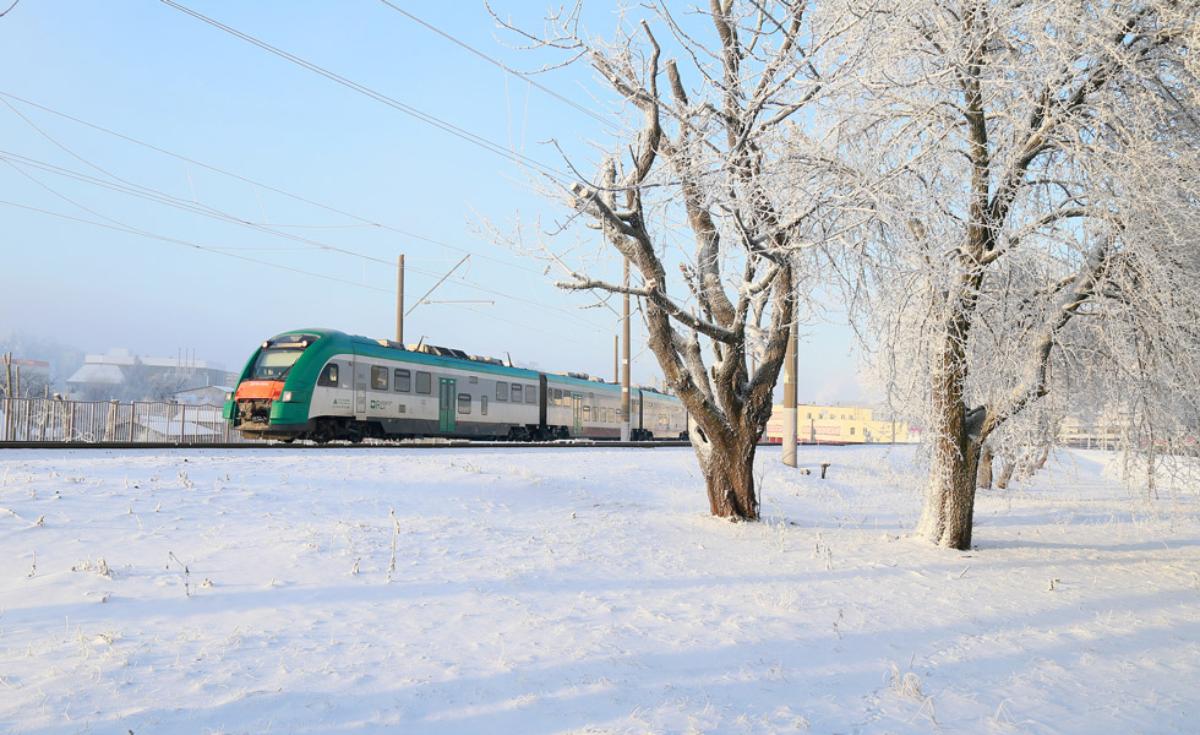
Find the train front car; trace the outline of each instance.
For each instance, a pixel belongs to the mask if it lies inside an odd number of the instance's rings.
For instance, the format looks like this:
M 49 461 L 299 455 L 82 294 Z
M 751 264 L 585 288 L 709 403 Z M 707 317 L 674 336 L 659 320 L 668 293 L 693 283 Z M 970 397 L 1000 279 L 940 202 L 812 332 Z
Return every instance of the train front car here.
M 316 375 L 321 366 L 320 345 L 329 333 L 325 330 L 302 330 L 278 335 L 262 343 L 245 366 L 234 392 L 225 403 L 224 417 L 246 437 L 287 440 L 304 436 L 310 431 L 309 404 Z

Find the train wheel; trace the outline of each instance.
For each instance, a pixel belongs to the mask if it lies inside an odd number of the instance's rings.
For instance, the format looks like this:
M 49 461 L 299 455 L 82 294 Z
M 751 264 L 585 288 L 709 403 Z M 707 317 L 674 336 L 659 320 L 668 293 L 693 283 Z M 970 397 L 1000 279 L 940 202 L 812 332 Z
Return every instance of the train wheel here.
M 321 444 L 327 443 L 336 437 L 337 432 L 335 423 L 322 419 L 316 419 L 314 430 L 311 432 L 310 437 L 314 442 Z

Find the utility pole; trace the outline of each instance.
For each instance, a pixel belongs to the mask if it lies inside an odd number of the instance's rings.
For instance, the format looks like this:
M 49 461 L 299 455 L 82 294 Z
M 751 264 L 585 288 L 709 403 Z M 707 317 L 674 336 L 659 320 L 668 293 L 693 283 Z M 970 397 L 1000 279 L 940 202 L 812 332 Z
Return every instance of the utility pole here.
M 622 341 L 622 369 L 621 380 L 622 412 L 621 441 L 630 441 L 631 428 L 630 339 L 630 296 L 628 292 L 630 281 L 630 263 L 626 257 L 623 268 L 623 285 L 625 289 L 623 296 Z
M 798 357 L 797 352 L 797 327 L 795 319 L 789 326 L 784 364 L 784 388 L 782 418 L 782 462 L 789 467 L 797 467 L 797 407 L 796 378 Z
M 404 333 L 404 254 L 399 254 L 397 262 L 397 285 L 396 308 L 396 341 L 403 346 Z
M 619 358 L 619 349 L 620 339 L 619 335 L 614 335 L 614 383 L 620 383 Z

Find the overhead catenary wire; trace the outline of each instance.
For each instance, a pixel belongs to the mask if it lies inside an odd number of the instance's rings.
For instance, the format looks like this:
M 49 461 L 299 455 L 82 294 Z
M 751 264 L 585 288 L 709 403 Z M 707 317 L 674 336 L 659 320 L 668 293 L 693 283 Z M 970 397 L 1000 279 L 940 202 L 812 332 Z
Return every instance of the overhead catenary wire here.
M 64 119 L 130 143 L 288 198 L 356 221 L 365 226 L 373 227 L 449 249 L 471 254 L 475 257 L 488 260 L 503 266 L 538 274 L 538 269 L 531 268 L 411 231 L 336 207 L 205 162 L 156 145 L 62 111 L 54 109 L 0 89 L 0 96 L 35 108 Z M 48 140 L 85 164 L 123 183 L 129 183 L 88 161 L 56 140 L 21 114 L 22 119 Z M 320 227 L 313 225 L 296 225 L 274 224 L 275 227 Z
M 390 294 L 392 290 L 375 287 L 325 274 L 316 273 L 281 264 L 240 255 L 228 251 L 228 249 L 188 241 L 121 224 L 110 224 L 15 202 L 0 199 L 0 205 L 21 209 L 57 218 L 161 241 L 240 260 L 317 278 Z
M 56 218 L 156 240 L 239 260 L 328 281 L 340 283 L 359 289 L 366 289 L 391 295 L 391 290 L 372 286 L 353 281 L 272 262 L 235 254 L 218 246 L 197 243 L 126 225 L 113 220 L 116 224 L 110 224 L 15 202 L 0 199 L 0 205 L 32 212 Z M 529 325 L 492 314 L 488 314 L 489 319 L 495 319 L 526 329 L 534 329 Z M 556 337 L 579 344 L 584 344 L 569 335 L 560 333 Z M 545 332 L 545 324 L 535 328 Z M 480 313 L 477 309 L 467 306 L 466 309 Z
M 172 0 L 160 0 L 163 4 L 312 72 L 427 124 L 490 152 L 536 170 L 549 178 L 564 183 L 574 181 L 575 177 L 452 123 L 341 75 L 313 62 L 272 45 L 250 34 L 239 30 Z
M 602 115 L 563 95 L 533 78 L 532 74 L 514 69 L 450 33 L 430 23 L 388 0 L 379 0 L 382 4 L 418 24 L 439 35 L 472 54 L 501 69 L 508 74 L 523 79 L 532 86 L 559 101 L 596 120 L 614 132 L 625 132 L 622 127 L 613 122 L 611 118 Z
M 526 267 L 374 220 L 315 200 L 178 153 L 16 95 L 0 90 L 0 97 L 13 100 L 139 146 L 286 197 L 354 220 L 367 225 L 464 253 L 508 267 L 534 274 L 541 274 L 537 269 Z M 89 161 L 56 139 L 25 116 L 16 113 L 36 131 L 56 146 L 90 167 L 107 175 L 122 184 L 172 201 L 162 203 L 190 210 L 204 216 L 216 216 L 232 223 L 253 227 L 287 239 L 307 243 L 326 250 L 330 249 L 391 267 L 391 261 L 367 255 L 329 244 L 273 230 L 268 226 L 250 221 L 196 202 L 182 199 L 161 191 L 130 182 Z M 59 173 L 110 188 L 114 186 L 99 179 L 24 157 L 32 165 L 49 167 Z M 570 314 L 569 310 L 513 296 L 461 280 L 464 285 L 493 294 Z M 412 268 L 416 272 L 436 276 L 436 274 Z M 595 325 L 580 319 L 581 323 L 597 329 Z M 275 228 L 288 226 L 276 224 Z
M 9 151 L 0 149 L 0 159 L 12 164 L 27 165 L 51 173 L 139 198 L 173 207 L 231 224 L 245 226 L 258 231 L 305 244 L 327 251 L 355 257 L 389 267 L 395 266 L 391 261 L 321 241 L 277 230 L 204 205 L 199 205 L 150 188 L 134 184 L 118 184 Z M 605 330 L 580 317 L 571 310 L 543 303 L 488 287 L 460 278 L 449 279 L 466 287 L 513 301 L 560 312 L 574 321 L 598 331 Z M 441 275 L 435 272 L 413 267 L 412 271 L 433 277 Z M 108 218 L 93 211 L 98 216 Z

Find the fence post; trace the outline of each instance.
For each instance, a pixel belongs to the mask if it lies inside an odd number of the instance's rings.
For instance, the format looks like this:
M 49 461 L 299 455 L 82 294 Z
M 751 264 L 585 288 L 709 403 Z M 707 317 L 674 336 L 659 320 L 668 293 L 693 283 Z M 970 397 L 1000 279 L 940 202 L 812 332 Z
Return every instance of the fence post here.
M 181 444 L 185 443 L 186 425 L 186 404 L 180 404 L 180 442 Z
M 110 400 L 108 403 L 108 409 L 106 413 L 105 429 L 103 441 L 107 442 L 115 440 L 117 415 L 116 407 L 118 404 L 116 400 Z

